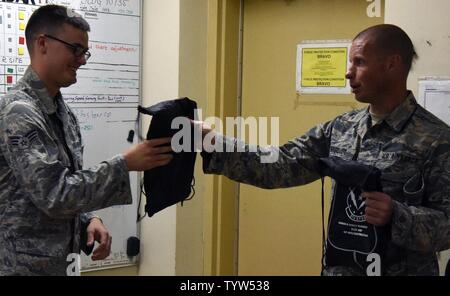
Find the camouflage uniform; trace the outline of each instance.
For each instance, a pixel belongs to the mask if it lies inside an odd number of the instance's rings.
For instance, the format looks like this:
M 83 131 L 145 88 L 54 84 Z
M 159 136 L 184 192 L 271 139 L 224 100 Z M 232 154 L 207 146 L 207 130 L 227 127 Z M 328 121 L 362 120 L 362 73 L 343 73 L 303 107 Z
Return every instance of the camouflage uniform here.
M 82 157 L 83 149 L 79 126 L 76 118 L 59 93 L 55 98 L 51 98 L 36 73 L 29 67 L 24 76 L 13 89 L 0 100 L 0 275 L 65 275 L 67 265 L 71 262 L 65 262 L 69 253 L 80 253 L 80 228 L 83 221 L 86 225 L 92 215 L 82 213 L 120 204 L 130 204 L 132 200 L 128 173 L 123 157 L 119 155 L 90 169 L 82 170 Z
M 380 123 L 372 126 L 370 114 L 367 109 L 348 112 L 331 121 L 313 128 L 303 136 L 295 139 L 280 147 L 258 147 L 258 153 L 204 153 L 204 172 L 224 175 L 234 180 L 264 188 L 282 188 L 306 184 L 321 178 L 317 172 L 317 159 L 321 157 L 336 156 L 348 160 L 356 158 L 359 162 L 379 168 L 382 172 L 381 181 L 384 192 L 394 199 L 394 208 L 391 223 L 391 248 L 397 248 L 397 263 L 387 266 L 385 275 L 438 275 L 438 265 L 436 252 L 450 248 L 450 227 L 449 223 L 450 211 L 450 129 L 446 124 L 418 105 L 411 92 L 405 101 Z M 358 271 L 339 266 L 337 267 L 325 267 L 324 275 L 365 275 Z M 277 163 L 265 164 L 260 162 L 262 156 L 267 155 L 271 150 L 280 153 Z M 240 141 L 218 135 L 219 145 L 231 146 L 244 145 Z

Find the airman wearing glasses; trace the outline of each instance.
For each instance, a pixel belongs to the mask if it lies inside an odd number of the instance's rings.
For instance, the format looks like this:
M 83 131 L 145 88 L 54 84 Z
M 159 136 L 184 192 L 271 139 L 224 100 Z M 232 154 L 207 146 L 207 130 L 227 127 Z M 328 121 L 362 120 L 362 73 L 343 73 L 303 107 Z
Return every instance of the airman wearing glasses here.
M 73 51 L 73 53 L 76 57 L 80 57 L 84 56 L 85 60 L 87 61 L 91 56 L 90 52 L 89 52 L 88 48 L 84 48 L 82 45 L 78 44 L 72 44 L 60 39 L 50 35 L 46 34 L 44 34 L 45 37 L 58 41 L 64 44 Z
M 79 15 L 60 5 L 46 5 L 36 10 L 30 18 L 25 32 L 31 63 L 22 79 L 0 101 L 0 275 L 66 275 L 69 255 L 79 252 L 82 247 L 92 248 L 95 240 L 99 243 L 92 255 L 93 260 L 103 259 L 110 255 L 111 237 L 100 219 L 89 212 L 115 205 L 132 203 L 129 176 L 129 171 L 142 171 L 167 164 L 171 159 L 168 145 L 171 139 L 158 139 L 137 144 L 124 152 L 91 168 L 82 168 L 82 156 L 83 150 L 79 125 L 76 118 L 62 97 L 60 89 L 76 83 L 78 71 L 91 56 L 88 43 L 89 24 Z M 87 245 L 80 246 L 80 233 L 86 233 Z

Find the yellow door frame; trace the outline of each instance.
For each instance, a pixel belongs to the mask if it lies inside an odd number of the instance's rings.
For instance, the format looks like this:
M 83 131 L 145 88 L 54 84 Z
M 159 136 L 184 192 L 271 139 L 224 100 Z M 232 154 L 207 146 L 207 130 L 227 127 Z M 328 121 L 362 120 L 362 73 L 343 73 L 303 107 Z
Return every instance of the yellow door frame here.
M 238 88 L 238 61 L 240 22 L 240 0 L 208 0 L 207 65 L 207 103 L 205 116 L 217 116 L 225 123 L 225 117 L 231 116 L 236 118 L 238 110 L 237 106 Z M 208 175 L 204 205 L 204 275 L 237 275 L 238 207 L 238 185 L 225 177 Z

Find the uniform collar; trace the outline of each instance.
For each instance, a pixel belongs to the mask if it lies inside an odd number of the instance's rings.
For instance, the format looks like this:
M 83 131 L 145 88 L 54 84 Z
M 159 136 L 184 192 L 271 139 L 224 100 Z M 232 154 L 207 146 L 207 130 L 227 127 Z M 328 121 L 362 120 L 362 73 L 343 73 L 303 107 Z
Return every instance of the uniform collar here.
M 407 96 L 403 103 L 401 104 L 392 112 L 385 118 L 385 122 L 393 129 L 397 132 L 401 132 L 406 125 L 409 120 L 414 113 L 417 107 L 417 102 L 412 92 L 409 91 Z
M 369 128 L 369 121 L 370 117 L 369 108 L 367 108 L 362 112 L 360 112 L 356 115 L 354 119 L 358 126 L 357 131 L 358 135 L 359 133 L 360 138 L 363 138 Z
M 395 132 L 401 132 L 416 109 L 417 103 L 413 94 L 410 90 L 405 100 L 392 112 L 384 119 L 387 125 L 391 127 Z M 369 123 L 371 118 L 369 110 L 371 109 L 368 107 L 361 112 L 360 112 L 351 120 L 358 124 L 358 133 L 362 138 L 371 126 Z
M 55 97 L 51 97 L 48 92 L 44 84 L 39 77 L 35 71 L 29 66 L 26 71 L 23 77 L 18 83 L 24 84 L 30 88 L 31 95 L 41 103 L 44 112 L 48 114 L 54 114 L 57 110 L 57 105 L 56 101 L 62 98 L 60 91 Z

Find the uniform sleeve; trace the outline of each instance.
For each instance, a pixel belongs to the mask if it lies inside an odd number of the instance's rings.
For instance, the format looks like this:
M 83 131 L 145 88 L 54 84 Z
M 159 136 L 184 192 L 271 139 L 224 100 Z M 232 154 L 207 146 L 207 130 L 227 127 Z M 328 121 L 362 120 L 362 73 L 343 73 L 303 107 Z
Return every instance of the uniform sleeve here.
M 332 121 L 328 123 L 315 127 L 303 136 L 297 138 L 279 147 L 264 147 L 253 145 L 247 145 L 239 140 L 219 135 L 216 138 L 216 147 L 223 147 L 223 152 L 211 152 L 213 153 L 202 152 L 203 162 L 203 169 L 205 173 L 220 174 L 224 175 L 233 180 L 244 183 L 267 189 L 283 188 L 306 184 L 315 181 L 321 177 L 317 172 L 317 158 L 328 156 L 332 126 Z
M 425 192 L 423 205 L 419 206 L 410 206 L 394 201 L 394 211 L 391 225 L 392 237 L 393 242 L 402 247 L 416 251 L 427 253 L 438 252 L 450 248 L 450 158 L 450 134 L 446 130 L 439 138 L 439 143 L 435 145 L 435 148 L 424 174 Z
M 101 218 L 97 215 L 91 212 L 87 212 L 89 213 L 84 213 L 80 215 L 80 219 L 81 223 L 86 225 L 86 228 L 89 224 L 91 219 L 96 218 L 97 218 L 101 220 Z
M 6 107 L 0 116 L 0 143 L 1 151 L 18 182 L 19 186 L 27 193 L 34 204 L 52 218 L 70 218 L 80 213 L 93 211 L 115 205 L 124 204 L 132 203 L 129 176 L 123 156 L 119 155 L 101 163 L 89 169 L 77 171 L 73 174 L 58 158 L 59 152 L 57 144 L 51 136 L 43 118 L 30 104 L 15 102 Z

